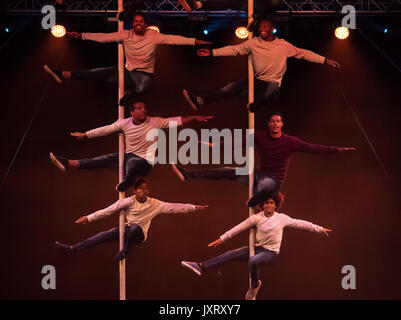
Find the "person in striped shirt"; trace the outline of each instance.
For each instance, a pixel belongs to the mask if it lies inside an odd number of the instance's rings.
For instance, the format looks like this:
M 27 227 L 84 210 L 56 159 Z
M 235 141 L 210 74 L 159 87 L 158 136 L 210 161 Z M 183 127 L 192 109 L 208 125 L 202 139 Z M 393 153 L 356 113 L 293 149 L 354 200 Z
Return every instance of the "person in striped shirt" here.
M 272 264 L 279 255 L 284 228 L 288 227 L 306 230 L 312 232 L 321 233 L 327 236 L 331 230 L 303 220 L 294 219 L 285 214 L 276 211 L 280 206 L 280 197 L 278 193 L 274 193 L 269 195 L 266 201 L 255 206 L 255 214 L 251 216 L 222 235 L 217 240 L 210 243 L 208 247 L 216 247 L 220 245 L 240 233 L 251 228 L 256 228 L 255 254 L 249 258 L 249 247 L 244 247 L 237 249 L 228 251 L 218 256 L 202 262 L 182 261 L 182 266 L 201 276 L 205 270 L 224 264 L 231 261 L 248 261 L 250 270 L 250 285 L 246 295 L 246 300 L 255 300 L 262 283 L 260 279 L 260 266 Z M 263 210 L 259 211 L 262 206 Z
M 124 163 L 125 171 L 124 180 L 116 186 L 116 190 L 122 192 L 127 190 L 135 181 L 138 177 L 147 175 L 151 170 L 154 160 L 157 147 L 157 136 L 152 140 L 147 140 L 147 134 L 153 129 L 157 129 L 180 126 L 194 121 L 201 122 L 205 122 L 212 118 L 211 116 L 192 116 L 163 118 L 159 117 L 152 117 L 147 115 L 147 109 L 145 103 L 139 100 L 134 100 L 129 105 L 131 117 L 119 120 L 109 125 L 90 130 L 84 133 L 78 132 L 71 133 L 72 136 L 79 140 L 86 139 L 90 139 L 107 135 L 116 132 L 123 132 L 125 136 L 125 146 Z M 115 153 L 104 155 L 98 157 L 75 160 L 68 159 L 63 156 L 56 156 L 51 151 L 50 156 L 51 161 L 60 171 L 64 172 L 71 168 L 94 170 L 97 169 L 118 169 L 119 161 L 119 154 Z

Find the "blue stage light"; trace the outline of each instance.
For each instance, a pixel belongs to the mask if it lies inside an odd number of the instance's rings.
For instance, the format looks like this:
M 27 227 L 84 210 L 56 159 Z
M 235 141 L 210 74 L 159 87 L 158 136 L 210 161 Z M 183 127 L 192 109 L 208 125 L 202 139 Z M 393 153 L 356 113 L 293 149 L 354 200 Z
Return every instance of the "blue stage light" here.
M 10 32 L 10 29 L 6 27 L 5 30 L 7 33 Z
M 277 33 L 277 29 L 275 27 L 273 30 L 273 34 L 276 34 Z
M 208 30 L 206 29 L 204 29 L 203 32 L 206 36 L 208 34 Z
M 388 33 L 388 29 L 386 27 L 384 30 L 385 35 L 386 34 Z

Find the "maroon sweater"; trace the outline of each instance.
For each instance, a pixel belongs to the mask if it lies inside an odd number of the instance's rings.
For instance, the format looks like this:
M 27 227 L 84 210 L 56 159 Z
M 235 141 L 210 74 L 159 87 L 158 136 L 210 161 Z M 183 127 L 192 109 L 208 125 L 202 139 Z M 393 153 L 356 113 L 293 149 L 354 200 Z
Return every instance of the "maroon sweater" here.
M 337 147 L 314 144 L 303 141 L 299 138 L 282 133 L 281 138 L 272 138 L 268 130 L 255 132 L 255 144 L 260 156 L 260 170 L 273 178 L 278 180 L 281 182 L 285 179 L 290 159 L 291 153 L 295 151 L 317 154 L 328 153 L 338 153 Z

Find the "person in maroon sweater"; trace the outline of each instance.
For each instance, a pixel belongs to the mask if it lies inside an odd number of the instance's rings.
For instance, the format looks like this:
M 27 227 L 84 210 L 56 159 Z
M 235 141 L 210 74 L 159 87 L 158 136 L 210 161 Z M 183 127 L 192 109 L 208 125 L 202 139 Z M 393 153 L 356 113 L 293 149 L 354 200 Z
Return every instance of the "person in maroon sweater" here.
M 294 136 L 288 135 L 282 132 L 283 122 L 283 115 L 279 112 L 272 112 L 268 117 L 267 130 L 259 131 L 255 132 L 254 137 L 255 146 L 260 156 L 260 169 L 255 171 L 254 175 L 253 196 L 248 202 L 248 206 L 252 207 L 257 203 L 263 201 L 269 193 L 280 190 L 287 173 L 290 157 L 293 152 L 300 152 L 316 154 L 330 154 L 356 150 L 355 148 L 330 146 L 314 144 L 306 142 Z M 172 168 L 176 175 L 183 181 L 190 178 L 195 179 L 229 179 L 244 183 L 248 183 L 248 175 L 236 175 L 236 167 L 226 167 L 214 169 L 185 169 L 172 163 Z

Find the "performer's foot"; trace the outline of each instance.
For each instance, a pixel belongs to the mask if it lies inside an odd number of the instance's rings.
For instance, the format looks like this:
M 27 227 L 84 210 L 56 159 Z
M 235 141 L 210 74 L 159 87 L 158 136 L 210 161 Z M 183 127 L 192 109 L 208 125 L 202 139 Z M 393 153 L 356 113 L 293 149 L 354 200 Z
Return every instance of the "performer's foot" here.
M 114 257 L 115 262 L 116 261 L 119 261 L 125 259 L 127 255 L 128 252 L 127 251 L 123 249 L 124 250 L 119 251 Z
M 194 10 L 199 10 L 203 5 L 201 1 L 191 0 L 178 0 L 178 2 L 187 12 L 191 12 Z
M 246 295 L 246 300 L 256 300 L 256 296 L 262 284 L 262 283 L 259 279 L 258 281 L 258 286 L 255 288 L 253 288 L 250 284 L 250 287 L 247 292 Z
M 73 249 L 73 247 L 62 243 L 58 241 L 55 241 L 55 245 L 60 252 L 66 255 L 72 255 L 76 253 L 76 250 Z
M 52 162 L 60 171 L 64 172 L 69 168 L 68 159 L 62 156 L 55 156 L 51 151 L 50 153 L 50 158 Z
M 199 263 L 195 262 L 185 261 L 181 261 L 181 265 L 184 267 L 189 269 L 195 273 L 199 276 L 201 276 L 202 272 L 202 269 Z
M 182 92 L 185 99 L 190 106 L 190 107 L 196 111 L 200 108 L 201 105 L 203 105 L 203 100 L 201 97 L 197 97 L 191 94 L 185 89 L 183 89 L 183 92 Z
M 124 107 L 128 107 L 133 97 L 133 94 L 131 90 L 126 90 L 122 98 L 120 100 L 119 105 Z
M 46 72 L 50 74 L 54 79 L 56 81 L 61 84 L 62 84 L 64 78 L 62 74 L 62 71 L 52 68 L 47 65 L 44 65 L 43 67 L 45 71 Z
M 131 185 L 124 181 L 116 185 L 115 190 L 119 192 L 124 192 L 129 189 Z
M 174 172 L 181 181 L 184 181 L 188 179 L 187 173 L 184 171 L 186 170 L 181 167 L 177 166 L 173 163 L 171 163 L 171 166 Z

